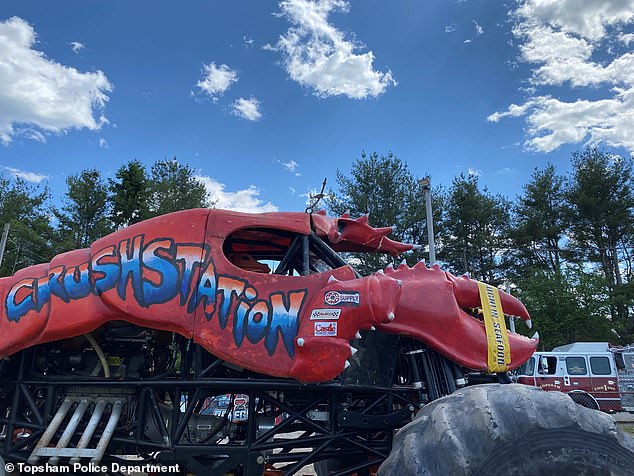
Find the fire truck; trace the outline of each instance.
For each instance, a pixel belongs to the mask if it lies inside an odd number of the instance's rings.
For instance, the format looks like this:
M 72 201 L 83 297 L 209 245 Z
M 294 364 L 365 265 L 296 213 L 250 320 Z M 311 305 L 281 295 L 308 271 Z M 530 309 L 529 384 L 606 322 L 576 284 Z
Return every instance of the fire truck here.
M 567 394 L 576 402 L 586 407 L 609 412 L 629 411 L 634 413 L 634 346 L 613 346 L 605 342 L 577 342 L 554 348 L 551 352 L 537 352 L 523 365 L 517 370 L 516 379 L 518 383 L 539 387 L 547 391 L 559 391 Z

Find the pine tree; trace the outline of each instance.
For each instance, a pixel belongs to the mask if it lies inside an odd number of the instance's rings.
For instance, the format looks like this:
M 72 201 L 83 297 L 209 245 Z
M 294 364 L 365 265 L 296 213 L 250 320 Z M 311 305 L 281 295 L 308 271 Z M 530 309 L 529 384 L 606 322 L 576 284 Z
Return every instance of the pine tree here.
M 180 164 L 175 157 L 171 160 L 164 160 L 158 161 L 151 167 L 151 183 L 150 214 L 156 216 L 177 211 L 196 208 L 203 208 L 211 206 L 208 195 L 204 184 L 195 177 L 193 169 L 186 165 Z
M 9 236 L 0 270 L 0 275 L 5 276 L 10 275 L 19 269 L 35 264 L 49 261 L 53 254 L 52 244 L 53 236 L 53 229 L 50 223 L 50 213 L 48 203 L 50 196 L 48 188 L 30 185 L 21 178 L 9 179 L 0 175 L 0 231 L 7 222 L 10 227 Z
M 455 273 L 468 273 L 474 278 L 492 283 L 501 281 L 503 277 L 500 272 L 501 264 L 501 254 L 508 246 L 507 240 L 509 219 L 509 202 L 503 196 L 490 194 L 486 188 L 480 190 L 478 176 L 462 174 L 454 179 L 445 199 L 445 212 L 442 219 L 444 234 L 441 238 L 441 248 L 440 259 L 445 262 L 450 270 Z
M 632 242 L 632 232 L 634 228 L 634 193 L 632 189 L 632 160 L 609 154 L 594 148 L 589 148 L 582 152 L 573 154 L 573 171 L 568 196 L 571 208 L 572 234 L 573 243 L 581 258 L 597 265 L 605 277 L 609 290 L 613 297 L 620 297 L 613 302 L 611 310 L 612 317 L 626 335 L 634 335 L 634 324 L 628 321 L 628 308 L 626 303 L 630 298 L 627 283 L 629 276 L 623 276 L 623 269 L 632 269 L 628 263 Z
M 556 174 L 554 165 L 550 164 L 543 169 L 534 171 L 528 184 L 523 187 L 523 194 L 518 198 L 514 207 L 513 228 L 510 233 L 513 245 L 507 261 L 508 266 L 513 268 L 517 274 L 531 273 L 534 269 L 542 269 L 557 273 L 561 272 L 564 258 L 569 255 L 564 248 L 564 238 L 570 227 L 570 219 L 569 207 L 566 200 L 565 178 Z
M 144 220 L 150 217 L 149 204 L 151 193 L 151 183 L 144 167 L 139 160 L 133 160 L 124 165 L 119 168 L 116 174 L 116 180 L 109 179 L 109 199 L 111 206 L 111 213 L 110 218 L 116 228 L 125 227 Z
M 88 247 L 94 241 L 112 231 L 111 225 L 107 218 L 107 198 L 108 188 L 97 169 L 84 169 L 81 173 L 69 176 L 66 181 L 67 185 L 67 190 L 61 210 L 56 210 L 55 215 L 59 221 L 58 228 L 60 247 L 64 250 Z
M 375 152 L 368 155 L 362 153 L 361 158 L 353 163 L 349 176 L 337 170 L 338 193 L 329 192 L 328 207 L 332 213 L 340 215 L 348 211 L 353 218 L 369 213 L 369 223 L 375 227 L 394 227 L 390 239 L 411 243 L 427 243 L 427 236 L 425 202 L 424 193 L 416 178 L 409 169 L 406 163 L 391 153 L 380 155 Z M 361 274 L 368 274 L 384 267 L 391 261 L 391 257 L 380 254 L 354 254 L 352 262 Z M 407 258 L 412 264 L 423 257 L 423 251 L 407 254 Z M 440 216 L 440 202 L 436 200 L 436 211 Z

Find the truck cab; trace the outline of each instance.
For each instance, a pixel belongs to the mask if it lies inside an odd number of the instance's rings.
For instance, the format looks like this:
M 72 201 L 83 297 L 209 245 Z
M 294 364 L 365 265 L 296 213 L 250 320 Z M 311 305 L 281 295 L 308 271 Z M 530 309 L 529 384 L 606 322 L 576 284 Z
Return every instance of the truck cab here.
M 617 353 L 622 355 L 622 352 L 610 347 L 608 343 L 590 343 L 584 342 L 570 344 L 556 348 L 551 352 L 537 352 L 522 366 L 518 369 L 517 378 L 518 383 L 539 387 L 547 391 L 560 391 L 569 394 L 576 402 L 588 407 L 604 411 L 624 411 L 621 390 L 619 386 L 620 359 L 616 358 Z

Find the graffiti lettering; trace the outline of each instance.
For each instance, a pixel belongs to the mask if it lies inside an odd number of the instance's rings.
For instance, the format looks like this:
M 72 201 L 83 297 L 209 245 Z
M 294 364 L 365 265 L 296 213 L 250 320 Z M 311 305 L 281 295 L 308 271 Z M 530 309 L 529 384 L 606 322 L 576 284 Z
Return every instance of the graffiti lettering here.
M 232 322 L 233 340 L 238 348 L 243 344 L 245 337 L 252 345 L 263 341 L 268 354 L 273 355 L 281 338 L 283 347 L 289 356 L 294 356 L 294 341 L 299 328 L 299 315 L 307 293 L 306 289 L 272 293 L 266 298 L 258 298 L 258 291 L 245 280 L 233 276 L 217 274 L 206 244 L 176 243 L 171 238 L 161 238 L 145 243 L 143 234 L 96 251 L 89 262 L 73 266 L 58 266 L 51 268 L 45 277 L 23 279 L 15 283 L 7 295 L 5 303 L 6 314 L 9 321 L 17 322 L 30 311 L 39 312 L 54 296 L 66 303 L 113 290 L 121 300 L 132 299 L 144 308 L 168 302 L 177 297 L 181 306 L 186 306 L 187 313 L 193 313 L 199 306 L 208 322 L 215 317 L 222 331 Z

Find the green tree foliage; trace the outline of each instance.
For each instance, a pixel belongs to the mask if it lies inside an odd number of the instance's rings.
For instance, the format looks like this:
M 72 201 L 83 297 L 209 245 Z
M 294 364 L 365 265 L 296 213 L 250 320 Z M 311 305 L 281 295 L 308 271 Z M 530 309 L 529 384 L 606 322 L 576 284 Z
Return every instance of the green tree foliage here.
M 194 176 L 194 171 L 188 166 L 180 163 L 175 159 L 158 161 L 151 167 L 151 180 L 150 213 L 152 217 L 176 211 L 197 208 L 203 208 L 211 206 L 206 189 L 203 183 Z
M 441 250 L 440 257 L 454 273 L 468 273 L 474 278 L 493 283 L 499 282 L 503 277 L 500 272 L 500 255 L 508 246 L 506 239 L 510 217 L 509 210 L 510 205 L 506 199 L 499 195 L 491 195 L 486 188 L 480 189 L 477 175 L 467 175 L 462 174 L 454 179 L 445 199 L 445 210 L 442 218 L 444 234 L 441 238 Z
M 573 170 L 568 196 L 572 211 L 572 236 L 574 244 L 581 258 L 598 265 L 604 276 L 611 293 L 621 294 L 628 290 L 623 288 L 625 281 L 623 274 L 623 263 L 627 256 L 627 250 L 631 248 L 631 242 L 634 219 L 632 212 L 634 208 L 634 194 L 632 188 L 632 161 L 605 153 L 595 148 L 588 148 L 584 152 L 573 154 Z M 628 317 L 628 309 L 623 302 L 613 302 L 612 317 L 624 325 Z M 628 335 L 633 332 L 634 328 L 631 323 L 626 326 Z
M 53 230 L 50 224 L 48 201 L 50 197 L 48 189 L 30 185 L 20 178 L 10 179 L 0 175 L 0 233 L 4 224 L 10 223 L 9 237 L 0 271 L 0 275 L 5 276 L 10 275 L 19 269 L 33 264 L 47 262 L 52 258 L 53 252 L 52 246 Z
M 349 213 L 354 218 L 368 213 L 370 224 L 375 227 L 394 226 L 389 238 L 410 243 L 426 243 L 426 217 L 424 192 L 418 184 L 418 180 L 409 169 L 406 163 L 391 153 L 382 156 L 374 152 L 369 155 L 362 153 L 361 158 L 353 163 L 349 176 L 337 171 L 338 194 L 329 193 L 328 208 L 335 214 Z M 360 273 L 368 274 L 382 268 L 388 264 L 390 257 L 382 254 L 356 254 L 353 262 Z M 422 253 L 409 253 L 408 258 L 412 263 L 422 256 Z M 436 209 L 440 210 L 440 203 L 436 202 Z
M 109 198 L 111 210 L 110 219 L 117 229 L 145 220 L 150 217 L 149 204 L 152 185 L 144 167 L 138 160 L 133 160 L 124 165 L 119 168 L 116 174 L 116 180 L 109 179 Z
M 566 269 L 559 273 L 546 270 L 535 270 L 518 283 L 520 290 L 519 297 L 529 310 L 535 328 L 539 330 L 540 338 L 540 349 L 550 351 L 553 347 L 579 341 L 617 341 L 618 335 L 611 330 L 615 327 L 610 319 L 609 298 L 606 292 L 605 278 L 596 274 L 584 272 L 580 267 Z M 522 324 L 518 324 L 518 330 L 524 330 Z
M 84 169 L 81 173 L 69 176 L 66 181 L 67 185 L 67 190 L 61 210 L 55 211 L 55 215 L 59 222 L 58 227 L 59 245 L 62 250 L 85 248 L 93 242 L 113 230 L 107 218 L 107 206 L 108 188 L 99 171 L 95 169 Z
M 543 169 L 534 171 L 528 184 L 523 187 L 523 194 L 517 200 L 513 209 L 514 215 L 510 236 L 512 243 L 511 251 L 508 255 L 507 265 L 514 268 L 515 273 L 520 275 L 533 272 L 536 268 L 557 273 L 561 272 L 563 260 L 567 255 L 566 250 L 562 248 L 564 239 L 570 225 L 570 208 L 566 200 L 565 178 L 557 174 L 554 165 L 550 164 Z

